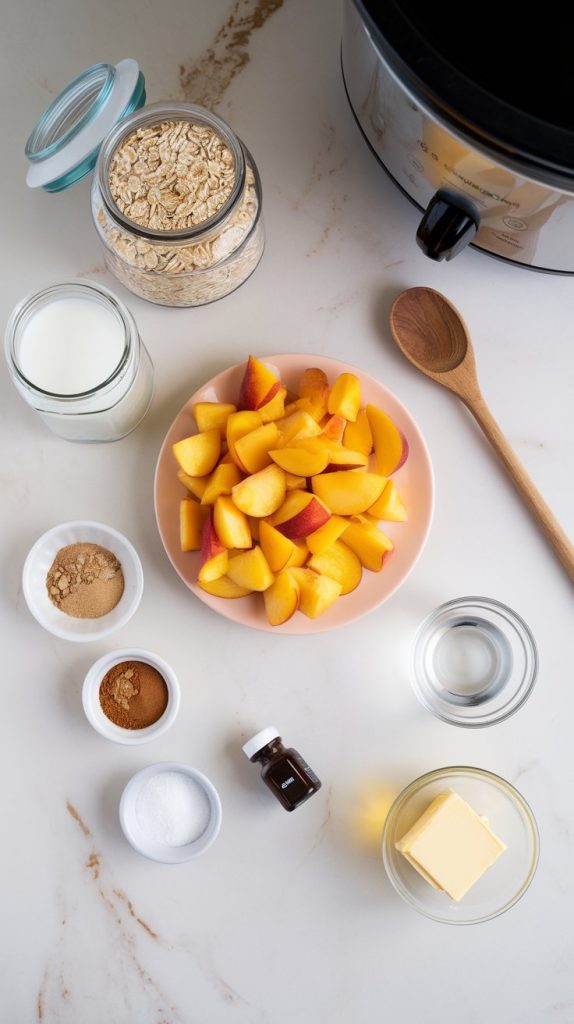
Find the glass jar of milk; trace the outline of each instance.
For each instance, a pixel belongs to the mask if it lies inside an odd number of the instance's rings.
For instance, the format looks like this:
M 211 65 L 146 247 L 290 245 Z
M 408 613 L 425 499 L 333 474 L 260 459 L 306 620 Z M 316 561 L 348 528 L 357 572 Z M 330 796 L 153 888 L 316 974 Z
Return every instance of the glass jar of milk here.
M 143 418 L 150 404 L 153 388 L 153 369 L 150 357 L 141 339 L 133 315 L 109 289 L 92 283 L 73 281 L 49 287 L 23 300 L 14 310 L 7 325 L 5 343 L 6 358 L 14 384 L 27 403 L 36 410 L 53 432 L 68 440 L 88 442 L 114 441 L 131 432 Z

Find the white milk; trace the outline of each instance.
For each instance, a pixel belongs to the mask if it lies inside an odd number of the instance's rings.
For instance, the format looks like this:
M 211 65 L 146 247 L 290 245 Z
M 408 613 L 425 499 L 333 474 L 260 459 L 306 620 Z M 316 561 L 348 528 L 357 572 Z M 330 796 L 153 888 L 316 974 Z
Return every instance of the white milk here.
M 109 378 L 121 360 L 125 344 L 125 330 L 119 318 L 102 304 L 89 298 L 70 298 L 58 299 L 37 309 L 28 320 L 21 332 L 18 355 L 21 372 L 36 387 L 54 394 L 69 395 L 85 392 L 101 384 Z

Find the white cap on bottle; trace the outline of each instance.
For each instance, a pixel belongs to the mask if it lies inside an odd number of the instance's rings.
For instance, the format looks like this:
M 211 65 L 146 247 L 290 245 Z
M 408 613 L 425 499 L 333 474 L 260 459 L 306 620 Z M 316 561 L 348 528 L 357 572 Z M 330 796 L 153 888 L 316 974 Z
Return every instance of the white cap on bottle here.
M 265 727 L 244 744 L 242 748 L 246 756 L 250 759 L 259 751 L 269 743 L 280 737 L 279 731 L 274 727 Z

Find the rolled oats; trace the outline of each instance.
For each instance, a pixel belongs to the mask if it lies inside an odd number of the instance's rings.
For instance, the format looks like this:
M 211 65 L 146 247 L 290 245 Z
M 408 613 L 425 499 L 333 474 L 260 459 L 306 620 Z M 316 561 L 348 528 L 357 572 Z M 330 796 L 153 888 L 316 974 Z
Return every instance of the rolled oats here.
M 135 131 L 118 147 L 111 160 L 108 179 L 112 197 L 121 213 L 139 226 L 168 231 L 184 230 L 201 223 L 218 212 L 225 204 L 234 187 L 236 175 L 232 153 L 221 137 L 213 128 L 188 121 L 169 120 Z
M 163 242 L 130 234 L 123 226 L 119 227 L 103 204 L 99 190 L 94 189 L 92 195 L 94 220 L 105 247 L 107 266 L 129 290 L 146 299 L 160 304 L 178 306 L 200 305 L 222 297 L 237 288 L 254 270 L 262 255 L 264 242 L 263 226 L 259 216 L 259 196 L 254 173 L 248 163 L 246 168 L 245 187 L 242 195 L 220 230 L 192 243 Z M 162 226 L 151 212 L 148 227 Z M 150 188 L 147 193 L 148 205 L 156 200 Z

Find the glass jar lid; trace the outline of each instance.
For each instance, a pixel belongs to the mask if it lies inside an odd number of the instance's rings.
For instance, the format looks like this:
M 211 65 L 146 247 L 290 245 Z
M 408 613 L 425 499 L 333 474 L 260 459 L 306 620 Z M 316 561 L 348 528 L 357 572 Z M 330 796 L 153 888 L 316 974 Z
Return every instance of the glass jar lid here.
M 145 103 L 145 80 L 136 61 L 128 58 L 115 65 L 101 63 L 93 65 L 71 81 L 41 115 L 26 143 L 25 152 L 30 163 L 26 181 L 30 188 L 40 187 L 49 192 L 63 191 L 89 174 L 95 166 L 101 145 L 108 134 L 122 119 Z

